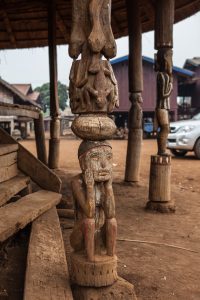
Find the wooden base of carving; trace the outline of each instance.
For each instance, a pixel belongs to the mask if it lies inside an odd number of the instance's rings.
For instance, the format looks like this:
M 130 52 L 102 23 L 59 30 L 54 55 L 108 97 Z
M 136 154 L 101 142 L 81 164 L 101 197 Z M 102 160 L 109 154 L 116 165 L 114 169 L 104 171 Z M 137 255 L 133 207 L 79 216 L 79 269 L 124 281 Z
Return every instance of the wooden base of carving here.
M 141 129 L 130 129 L 128 139 L 128 144 L 127 153 L 126 164 L 125 181 L 128 182 L 138 182 L 139 180 L 140 161 L 141 153 L 142 140 L 143 134 L 143 130 Z
M 118 279 L 117 273 L 117 260 L 116 256 L 112 257 L 107 255 L 101 256 L 95 255 L 95 262 L 89 262 L 84 254 L 80 253 L 71 253 L 71 277 L 72 282 L 78 285 L 82 286 L 86 286 L 99 287 L 111 285 Z M 81 299 L 83 298 L 78 298 Z
M 73 296 L 75 300 L 86 300 L 90 299 L 97 300 L 103 299 L 101 300 L 137 300 L 134 289 L 134 286 L 128 282 L 121 278 L 118 278 L 118 279 L 114 284 L 110 286 L 97 288 L 89 287 L 83 287 L 75 285 L 73 288 Z
M 154 155 L 156 156 L 151 156 L 150 178 L 149 187 L 149 201 L 146 206 L 147 209 L 154 210 L 164 213 L 173 212 L 175 212 L 175 205 L 173 201 L 171 201 L 171 182 L 170 184 L 171 178 L 171 156 L 169 155 Z

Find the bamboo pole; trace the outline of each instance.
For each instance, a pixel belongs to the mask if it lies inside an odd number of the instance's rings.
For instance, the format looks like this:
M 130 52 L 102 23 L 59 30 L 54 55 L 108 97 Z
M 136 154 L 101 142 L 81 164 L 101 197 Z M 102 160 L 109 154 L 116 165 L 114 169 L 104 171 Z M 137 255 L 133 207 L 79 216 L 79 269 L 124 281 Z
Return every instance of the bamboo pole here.
M 139 182 L 140 163 L 143 131 L 142 128 L 142 107 L 141 109 L 142 101 L 141 93 L 143 90 L 143 81 L 142 58 L 142 31 L 140 15 L 140 0 L 133 1 L 131 0 L 126 0 L 128 19 L 129 41 L 129 86 L 130 100 L 132 104 L 129 113 L 129 130 L 127 151 L 126 164 L 125 177 L 125 181 L 130 182 Z
M 46 166 L 47 164 L 47 156 L 45 140 L 44 123 L 43 116 L 41 112 L 38 119 L 34 119 L 34 126 L 35 136 L 37 152 L 38 159 L 44 163 Z
M 60 135 L 59 101 L 58 96 L 57 73 L 57 60 L 56 37 L 56 0 L 50 0 L 48 8 L 48 33 L 49 55 L 49 59 L 50 81 L 50 113 L 51 117 L 49 149 L 49 158 L 48 163 L 50 168 L 53 169 L 58 168 L 59 160 Z

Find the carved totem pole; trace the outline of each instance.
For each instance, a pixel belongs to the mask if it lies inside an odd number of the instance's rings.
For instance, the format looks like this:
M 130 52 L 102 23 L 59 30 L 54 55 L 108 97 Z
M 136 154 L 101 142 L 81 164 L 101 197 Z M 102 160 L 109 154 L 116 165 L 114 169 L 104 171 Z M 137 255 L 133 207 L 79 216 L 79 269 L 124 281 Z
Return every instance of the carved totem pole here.
M 117 269 L 117 261 L 115 253 L 117 226 L 115 215 L 115 203 L 112 186 L 112 147 L 106 140 L 115 132 L 116 128 L 112 119 L 107 116 L 118 104 L 118 87 L 109 59 L 116 55 L 116 46 L 111 27 L 111 0 L 73 0 L 72 25 L 72 30 L 69 48 L 69 54 L 74 60 L 71 68 L 69 93 L 72 113 L 78 114 L 72 125 L 73 132 L 83 140 L 78 148 L 78 157 L 82 173 L 72 179 L 72 189 L 75 207 L 75 224 L 70 239 L 71 245 L 74 250 L 71 254 L 71 274 L 72 282 L 77 285 L 74 294 L 75 299 L 99 299 L 102 294 L 102 290 L 95 287 L 102 287 L 107 295 L 107 286 L 113 286 L 118 282 Z M 130 292 L 130 286 L 128 292 L 134 296 L 133 285 Z M 112 297 L 104 299 L 116 299 L 114 290 Z M 105 56 L 106 60 L 101 58 Z
M 166 151 L 168 132 L 169 134 L 169 122 L 170 96 L 173 89 L 172 60 L 173 34 L 174 12 L 174 0 L 165 1 L 165 0 L 156 1 L 155 43 L 155 47 L 158 51 L 155 60 L 155 70 L 157 73 L 157 97 L 154 124 L 154 130 L 157 131 L 157 142 L 158 150 L 157 155 L 151 156 L 150 180 L 149 189 L 149 201 L 147 204 L 147 208 L 163 212 L 175 212 L 175 207 L 174 203 L 171 199 L 170 181 L 171 179 L 171 156 Z

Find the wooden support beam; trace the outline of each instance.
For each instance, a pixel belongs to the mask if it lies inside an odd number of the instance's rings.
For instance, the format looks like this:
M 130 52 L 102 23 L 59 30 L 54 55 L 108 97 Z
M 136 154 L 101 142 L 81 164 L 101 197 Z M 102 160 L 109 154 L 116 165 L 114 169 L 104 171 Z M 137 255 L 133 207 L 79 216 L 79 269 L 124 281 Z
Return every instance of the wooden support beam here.
M 44 122 L 42 113 L 40 113 L 39 118 L 34 120 L 34 124 L 35 136 L 37 152 L 38 159 L 44 163 L 46 166 L 47 164 L 47 156 L 45 140 Z
M 31 107 L 27 105 L 16 105 L 5 103 L 1 103 L 0 101 L 0 115 L 3 116 L 16 116 L 29 117 L 34 119 L 38 119 L 39 117 L 40 110 L 36 108 L 31 109 Z
M 155 7 L 156 11 L 155 22 L 155 49 L 159 49 L 165 47 L 173 48 L 173 30 L 175 6 L 175 1 L 173 0 L 167 0 L 169 1 L 163 0 L 158 0 L 160 1 L 156 1 L 156 5 Z
M 141 106 L 142 100 L 141 93 L 143 89 L 143 80 L 142 57 L 142 32 L 140 12 L 140 0 L 133 1 L 131 0 L 126 0 L 128 20 L 129 38 L 129 86 L 130 100 L 132 104 L 129 114 L 129 125 L 128 123 L 129 131 L 126 164 L 125 177 L 125 181 L 130 182 L 135 182 L 139 181 L 140 162 L 142 141 L 142 110 Z
M 59 114 L 60 116 L 59 107 L 58 91 L 57 78 L 57 60 L 56 37 L 56 0 L 50 0 L 48 7 L 48 34 L 49 54 L 49 58 L 50 80 L 50 112 L 52 120 L 51 121 L 50 139 L 49 146 L 49 167 L 53 169 L 58 168 L 59 158 L 60 134 L 60 123 Z

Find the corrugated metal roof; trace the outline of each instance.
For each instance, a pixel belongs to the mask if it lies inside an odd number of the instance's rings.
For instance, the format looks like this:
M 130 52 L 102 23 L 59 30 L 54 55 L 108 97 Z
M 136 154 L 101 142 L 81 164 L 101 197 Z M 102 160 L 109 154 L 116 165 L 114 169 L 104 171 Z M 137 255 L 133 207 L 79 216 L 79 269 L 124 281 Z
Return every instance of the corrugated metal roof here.
M 192 77 L 196 74 L 195 73 L 189 70 L 182 68 L 178 68 L 180 67 L 173 66 L 173 71 L 180 74 L 185 76 Z M 113 65 L 128 61 L 128 55 L 127 55 L 120 57 L 113 60 L 111 60 L 111 64 Z M 149 57 L 143 56 L 142 57 L 143 61 L 146 62 L 153 64 L 154 64 L 155 60 Z

